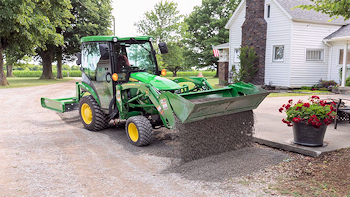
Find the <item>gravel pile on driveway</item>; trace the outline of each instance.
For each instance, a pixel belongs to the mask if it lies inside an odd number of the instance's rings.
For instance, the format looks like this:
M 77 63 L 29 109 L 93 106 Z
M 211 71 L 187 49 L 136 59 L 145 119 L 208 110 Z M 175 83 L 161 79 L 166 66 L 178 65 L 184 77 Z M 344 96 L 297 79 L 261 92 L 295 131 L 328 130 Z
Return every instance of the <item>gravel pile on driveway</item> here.
M 261 170 L 271 165 L 275 165 L 288 158 L 289 157 L 285 154 L 275 150 L 267 148 L 261 148 L 253 145 L 252 147 L 247 147 L 237 150 L 231 151 L 216 155 L 214 155 L 178 165 L 179 166 L 174 165 L 163 172 L 174 172 L 180 174 L 187 179 L 193 180 L 216 181 L 224 181 L 233 178 L 248 175 Z

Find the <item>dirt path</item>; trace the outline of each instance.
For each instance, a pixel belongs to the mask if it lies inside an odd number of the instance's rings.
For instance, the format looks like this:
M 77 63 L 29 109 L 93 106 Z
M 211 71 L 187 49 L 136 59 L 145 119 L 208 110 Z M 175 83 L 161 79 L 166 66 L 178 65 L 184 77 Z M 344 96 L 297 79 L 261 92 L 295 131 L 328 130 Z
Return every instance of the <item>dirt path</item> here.
M 276 151 L 253 147 L 231 152 L 194 161 L 181 166 L 177 166 L 177 159 L 172 157 L 171 148 L 171 143 L 165 143 L 161 140 L 156 141 L 148 147 L 139 148 L 128 143 L 123 128 L 110 128 L 100 132 L 91 132 L 84 129 L 76 111 L 62 114 L 40 107 L 40 97 L 59 98 L 75 96 L 75 81 L 62 83 L 53 85 L 36 87 L 5 89 L 0 90 L 0 196 L 142 196 L 254 196 L 264 194 L 254 188 L 250 188 L 233 180 L 233 178 L 252 173 L 264 169 L 264 167 L 279 163 L 288 156 Z

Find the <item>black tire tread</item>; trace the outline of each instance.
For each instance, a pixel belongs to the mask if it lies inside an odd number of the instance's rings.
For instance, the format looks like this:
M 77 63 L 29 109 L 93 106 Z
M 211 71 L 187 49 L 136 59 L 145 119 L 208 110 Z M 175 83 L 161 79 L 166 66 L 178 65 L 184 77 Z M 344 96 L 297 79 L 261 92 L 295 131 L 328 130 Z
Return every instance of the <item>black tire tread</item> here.
M 83 123 L 85 128 L 91 131 L 99 131 L 104 129 L 108 127 L 108 123 L 109 124 L 107 115 L 103 112 L 98 104 L 94 98 L 90 95 L 81 98 L 80 102 L 79 113 L 81 113 L 81 107 L 83 103 L 85 103 L 89 104 L 93 114 L 93 119 L 91 123 L 91 124 L 88 125 L 84 123 L 83 119 L 82 121 Z M 81 114 L 80 115 L 80 116 L 82 120 Z
M 153 140 L 153 131 L 152 126 L 150 122 L 146 117 L 142 116 L 133 116 L 128 119 L 126 125 L 126 133 L 130 142 L 135 145 L 138 146 L 145 146 L 150 144 Z M 139 139 L 137 142 L 133 142 L 130 138 L 128 134 L 128 126 L 130 122 L 134 123 L 136 126 L 139 132 Z

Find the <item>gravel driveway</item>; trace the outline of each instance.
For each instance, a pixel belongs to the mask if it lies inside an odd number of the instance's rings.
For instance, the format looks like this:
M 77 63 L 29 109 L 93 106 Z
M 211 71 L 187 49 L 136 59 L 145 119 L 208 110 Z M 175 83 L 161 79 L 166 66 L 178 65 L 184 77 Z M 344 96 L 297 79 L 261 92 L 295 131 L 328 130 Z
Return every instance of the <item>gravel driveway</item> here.
M 40 97 L 59 98 L 75 96 L 75 80 L 63 83 L 36 87 L 5 89 L 0 90 L 0 185 L 0 196 L 143 196 L 254 196 L 265 195 L 262 191 L 240 184 L 237 178 L 246 175 L 263 170 L 266 167 L 277 164 L 289 156 L 277 151 L 265 148 L 251 147 L 225 153 L 197 160 L 180 165 L 176 157 L 173 157 L 171 144 L 168 139 L 158 139 L 149 146 L 140 148 L 131 145 L 127 141 L 124 129 L 112 127 L 100 132 L 91 132 L 84 129 L 80 121 L 77 111 L 62 114 L 40 107 Z

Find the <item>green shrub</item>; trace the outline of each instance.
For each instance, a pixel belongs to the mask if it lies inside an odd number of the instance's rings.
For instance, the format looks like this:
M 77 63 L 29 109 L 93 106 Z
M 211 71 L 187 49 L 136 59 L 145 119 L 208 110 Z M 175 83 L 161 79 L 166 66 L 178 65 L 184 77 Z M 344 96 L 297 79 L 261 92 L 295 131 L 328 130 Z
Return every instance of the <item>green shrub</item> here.
M 350 86 L 350 78 L 349 76 L 346 80 L 346 81 L 345 85 L 348 86 Z
M 241 82 L 245 82 L 247 83 L 252 81 L 258 71 L 257 62 L 258 55 L 256 53 L 254 49 L 254 47 L 244 46 L 240 48 L 240 56 L 239 54 L 240 63 L 239 70 L 236 69 L 235 66 L 232 66 L 232 70 L 233 74 L 232 79 L 234 83 Z
M 42 71 L 26 71 L 14 70 L 13 73 L 14 76 L 17 77 L 40 77 L 42 73 Z
M 42 71 L 23 71 L 15 70 L 17 71 L 13 71 L 13 75 L 16 77 L 41 77 L 42 73 Z M 63 70 L 62 73 L 63 77 L 68 77 L 68 72 L 70 77 L 81 77 L 81 71 L 77 70 L 72 71 L 74 70 L 66 71 L 68 70 Z M 57 71 L 53 71 L 53 76 L 57 77 Z
M 337 83 L 333 80 L 328 81 L 326 80 L 320 80 L 319 83 L 319 88 L 327 88 L 332 87 L 337 85 Z
M 312 88 L 307 86 L 303 86 L 302 85 L 301 90 L 311 90 Z

